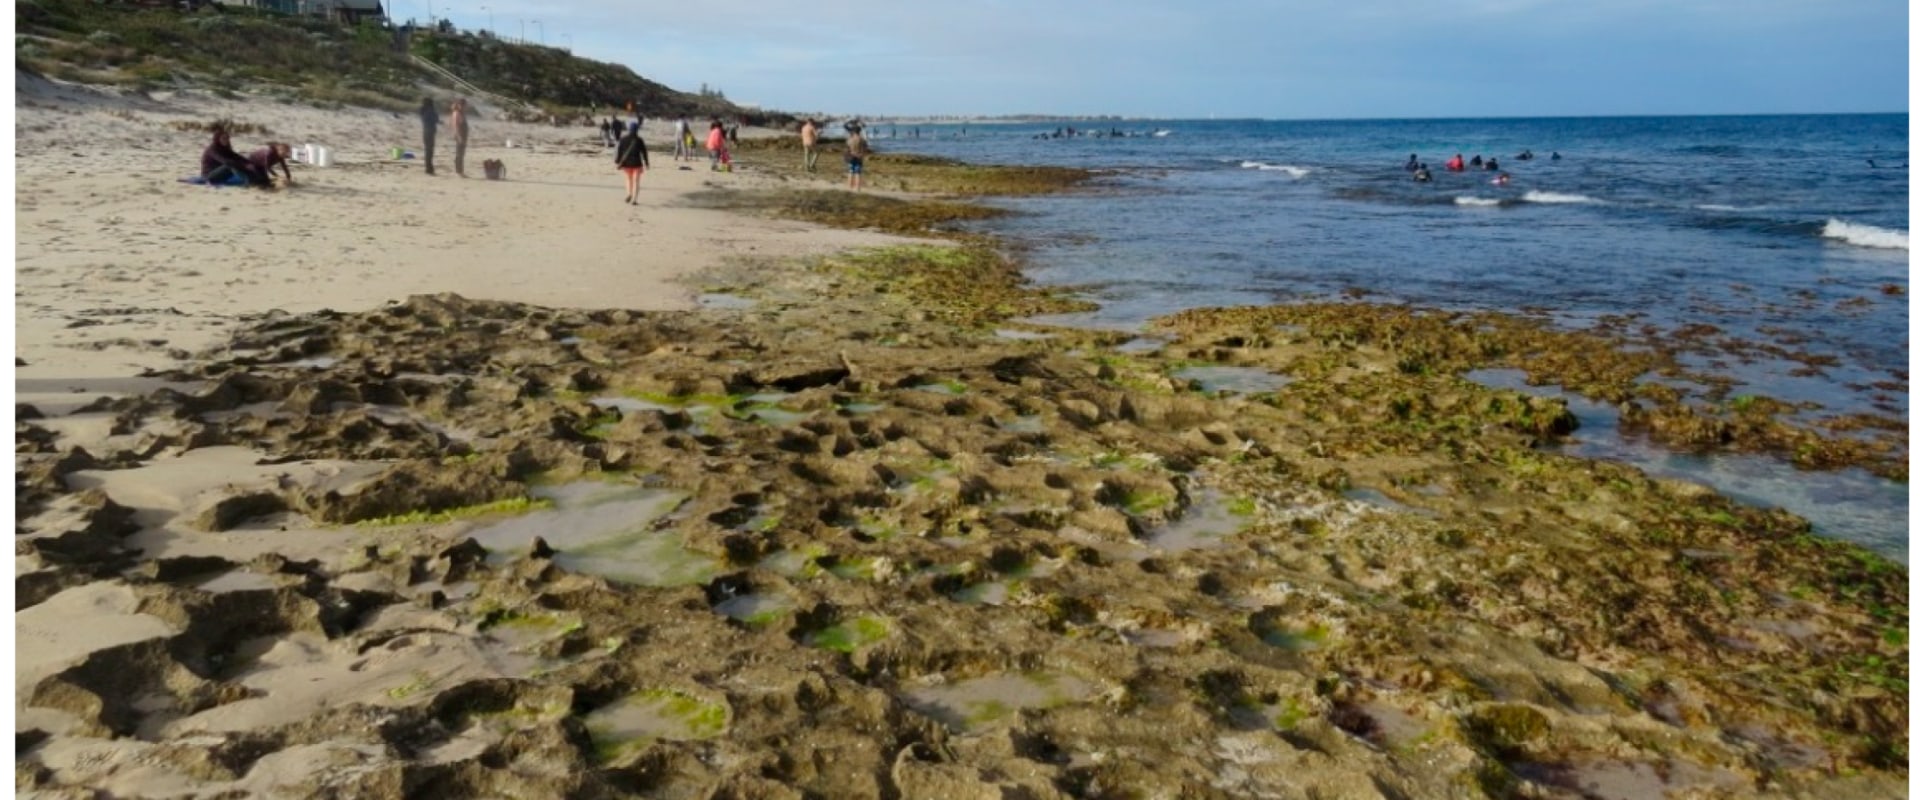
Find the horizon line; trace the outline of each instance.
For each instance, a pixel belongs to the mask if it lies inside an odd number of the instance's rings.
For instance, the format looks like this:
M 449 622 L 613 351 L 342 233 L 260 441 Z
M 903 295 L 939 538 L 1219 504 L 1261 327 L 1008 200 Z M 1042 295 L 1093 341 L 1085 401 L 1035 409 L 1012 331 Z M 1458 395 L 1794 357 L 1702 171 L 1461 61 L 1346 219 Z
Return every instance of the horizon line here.
M 1445 116 L 1311 117 L 1215 116 L 1136 116 L 1098 113 L 1070 114 L 1019 113 L 987 114 L 934 113 L 930 114 L 844 114 L 835 116 L 868 120 L 929 119 L 941 118 L 962 121 L 1023 120 L 1032 121 L 1112 120 L 1123 121 L 1326 122 L 1398 121 L 1452 121 L 1542 119 L 1623 119 L 1648 118 L 1838 116 L 1910 116 L 1910 110 L 1888 111 L 1657 113 Z

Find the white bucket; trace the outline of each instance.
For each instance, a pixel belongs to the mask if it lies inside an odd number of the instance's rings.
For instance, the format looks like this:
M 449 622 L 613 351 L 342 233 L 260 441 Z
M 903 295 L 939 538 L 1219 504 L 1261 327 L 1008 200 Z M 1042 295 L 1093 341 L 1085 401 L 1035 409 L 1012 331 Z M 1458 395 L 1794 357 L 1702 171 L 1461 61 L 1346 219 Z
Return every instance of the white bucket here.
M 303 145 L 296 150 L 296 158 L 303 163 L 311 165 L 315 163 L 315 146 L 309 143 Z
M 511 149 L 514 147 L 513 140 L 509 139 L 505 143 L 505 148 Z
M 329 167 L 331 164 L 331 152 L 327 147 L 313 147 L 313 164 L 318 167 Z

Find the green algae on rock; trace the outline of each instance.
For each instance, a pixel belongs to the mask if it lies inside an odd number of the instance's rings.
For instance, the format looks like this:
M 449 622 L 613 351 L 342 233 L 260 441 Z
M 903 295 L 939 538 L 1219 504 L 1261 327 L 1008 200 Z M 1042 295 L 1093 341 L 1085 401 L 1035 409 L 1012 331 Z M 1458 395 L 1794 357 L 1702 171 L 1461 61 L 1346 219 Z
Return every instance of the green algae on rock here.
M 381 754 L 430 752 L 469 736 L 472 753 L 442 763 L 378 762 L 459 794 L 893 797 L 935 767 L 993 776 L 1003 794 L 1059 798 L 1123 787 L 1158 796 L 1560 796 L 1566 774 L 1621 775 L 1671 793 L 1860 798 L 1894 795 L 1906 785 L 1907 569 L 1853 545 L 1821 539 L 1791 513 L 1746 507 L 1695 485 L 1540 449 L 1567 432 L 1565 404 L 1474 384 L 1464 373 L 1563 342 L 1512 320 L 1513 337 L 1487 336 L 1447 314 L 1341 307 L 1318 313 L 1229 310 L 1174 318 L 1161 351 L 1111 356 L 1132 335 L 1066 330 L 1044 340 L 998 337 L 992 319 L 1039 302 L 1009 262 L 958 248 L 912 248 L 796 264 L 737 265 L 720 279 L 782 301 L 739 312 L 562 311 L 438 296 L 367 312 L 304 317 L 284 345 L 321 337 L 337 364 L 293 373 L 217 363 L 191 377 L 228 379 L 207 396 L 161 395 L 125 406 L 128 425 L 150 416 L 178 423 L 177 446 L 244 435 L 284 459 L 323 451 L 418 462 L 380 498 L 334 516 L 379 516 L 422 507 L 416 488 L 460 484 L 451 507 L 525 495 L 536 476 L 621 475 L 524 517 L 421 526 L 350 565 L 295 565 L 271 592 L 210 593 L 173 565 L 125 588 L 181 633 L 111 651 L 22 688 L 28 699 L 104 729 L 132 731 L 237 692 L 192 671 L 276 630 L 314 630 L 365 651 L 453 641 L 491 614 L 542 615 L 540 625 L 495 624 L 474 635 L 538 653 L 538 668 L 489 678 L 439 677 L 376 710 L 340 708 L 259 734 L 273 748 L 339 740 Z M 20 545 L 42 588 L 116 569 L 124 509 L 65 501 L 74 454 L 25 452 L 22 473 L 47 515 Z M 322 403 L 297 424 L 267 426 L 217 413 L 325 383 L 333 396 L 405 396 L 420 407 L 453 408 L 490 434 L 450 465 L 439 438 L 324 436 L 372 424 Z M 607 579 L 566 563 L 602 537 L 661 536 L 713 563 L 664 586 Z M 803 418 L 775 426 L 746 415 L 636 408 L 589 437 L 590 399 L 624 392 L 743 399 L 772 391 Z M 911 693 L 986 676 L 1066 675 L 1088 684 L 1067 703 L 990 697 L 937 710 Z M 580 733 L 581 718 L 529 712 L 513 726 L 468 725 L 476 712 L 557 704 L 576 712 L 679 709 L 670 728 Z M 1168 374 L 1197 363 L 1257 368 L 1296 379 L 1272 393 L 1210 395 Z M 1641 393 L 1632 354 L 1587 365 L 1536 356 L 1582 381 Z M 1168 526 L 1205 521 L 1205 547 L 1154 546 Z M 23 786 L 59 789 L 62 778 L 29 749 Z M 441 625 L 364 631 L 376 608 Z M 230 746 L 174 736 L 166 746 L 213 762 Z M 497 559 L 453 541 L 498 526 Z M 532 527 L 597 507 L 607 524 Z M 122 687 L 137 686 L 173 705 L 137 705 Z M 559 553 L 514 558 L 537 534 Z M 791 608 L 719 605 L 771 594 Z M 1359 486 L 1403 508 L 1350 500 Z M 621 510 L 648 491 L 672 502 Z M 407 369 L 346 369 L 372 359 Z

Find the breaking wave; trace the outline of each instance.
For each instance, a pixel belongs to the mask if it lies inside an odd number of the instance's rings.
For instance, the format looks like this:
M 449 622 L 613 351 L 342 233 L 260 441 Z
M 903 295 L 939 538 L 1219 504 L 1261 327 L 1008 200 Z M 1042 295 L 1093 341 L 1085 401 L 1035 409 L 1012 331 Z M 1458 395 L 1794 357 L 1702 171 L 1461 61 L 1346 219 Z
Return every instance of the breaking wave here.
M 1874 248 L 1908 250 L 1909 246 L 1909 233 L 1904 231 L 1886 229 L 1868 225 L 1844 222 L 1838 219 L 1829 219 L 1822 231 L 1821 235 L 1826 238 L 1834 239 L 1858 246 Z
M 1263 171 L 1277 171 L 1284 172 L 1290 177 L 1298 179 L 1310 173 L 1311 169 L 1290 165 L 1278 164 L 1271 164 L 1250 160 L 1241 162 L 1240 166 L 1244 169 L 1251 169 Z

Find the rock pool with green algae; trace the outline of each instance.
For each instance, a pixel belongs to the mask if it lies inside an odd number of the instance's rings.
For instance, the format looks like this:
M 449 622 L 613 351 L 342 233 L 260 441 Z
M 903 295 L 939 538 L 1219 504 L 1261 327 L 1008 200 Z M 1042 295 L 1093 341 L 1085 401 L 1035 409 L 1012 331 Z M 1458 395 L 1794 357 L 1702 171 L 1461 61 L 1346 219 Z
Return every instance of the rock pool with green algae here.
M 1257 394 L 1280 390 L 1293 381 L 1289 377 L 1258 368 L 1203 364 L 1182 366 L 1173 370 L 1170 374 L 1173 378 L 1196 382 L 1202 391 L 1212 393 L 1228 391 L 1244 394 Z
M 887 639 L 893 633 L 893 627 L 886 619 L 874 616 L 861 616 L 806 633 L 802 639 L 809 645 L 836 652 L 849 654 Z
M 533 487 L 534 496 L 554 502 L 553 508 L 489 524 L 472 531 L 469 536 L 488 550 L 490 560 L 500 564 L 524 556 L 533 538 L 540 537 L 556 551 L 553 562 L 574 571 L 628 583 L 652 586 L 677 586 L 703 583 L 722 571 L 721 559 L 688 548 L 682 535 L 673 529 L 659 530 L 655 527 L 687 500 L 685 492 L 640 487 L 616 482 L 585 481 L 568 484 Z
M 724 701 L 709 700 L 690 692 L 677 689 L 649 689 L 623 698 L 588 713 L 581 719 L 593 741 L 596 754 L 602 763 L 615 761 L 630 753 L 641 750 L 657 741 L 695 741 L 714 738 L 725 732 L 732 713 Z
M 903 735 L 942 751 L 943 764 L 1038 797 L 1083 794 L 1113 784 L 1184 797 L 1283 795 L 1374 787 L 1380 796 L 1502 796 L 1563 791 L 1554 771 L 1532 765 L 1579 765 L 1600 757 L 1631 764 L 1692 764 L 1662 789 L 1697 789 L 1690 776 L 1725 770 L 1753 795 L 1881 797 L 1904 783 L 1905 568 L 1846 545 L 1811 537 L 1793 516 L 1730 504 L 1709 491 L 1535 449 L 1552 428 L 1488 401 L 1496 395 L 1317 343 L 1291 355 L 1319 365 L 1275 402 L 1140 392 L 1126 378 L 1130 365 L 1094 365 L 1067 354 L 1086 339 L 994 344 L 989 337 L 905 322 L 919 345 L 875 345 L 879 338 L 843 338 L 852 389 L 887 406 L 856 418 L 810 419 L 789 430 L 747 425 L 724 444 L 679 432 L 619 428 L 602 441 L 554 436 L 571 417 L 537 391 L 471 405 L 466 413 L 500 426 L 512 469 L 648 469 L 653 483 L 686 487 L 685 541 L 761 557 L 827 543 L 833 552 L 890 559 L 912 567 L 883 582 L 809 580 L 801 604 L 832 603 L 839 619 L 886 618 L 886 637 L 830 657 L 775 625 L 755 630 L 727 622 L 692 588 L 609 585 L 532 563 L 471 566 L 487 587 L 459 607 L 489 600 L 568 608 L 612 654 L 531 679 L 596 697 L 590 708 L 657 684 L 658 674 L 681 675 L 737 712 L 720 735 L 696 743 L 661 738 L 609 763 L 538 724 L 538 753 L 578 787 L 606 794 L 643 776 L 655 792 L 712 788 L 750 794 L 769 780 L 826 796 L 875 797 L 897 789 Z M 730 326 L 692 331 L 687 317 L 578 315 L 610 353 L 650 355 L 595 367 L 615 377 L 624 369 L 697 381 L 713 364 L 805 357 L 780 350 L 779 325 L 872 332 L 901 324 L 889 296 L 852 282 L 838 286 L 862 299 L 774 317 L 775 334 L 742 338 Z M 1084 702 L 1029 709 L 999 718 L 1037 757 L 993 749 L 991 740 L 931 730 L 896 694 L 932 674 L 986 675 L 1062 669 L 1112 688 Z M 1103 485 L 1118 479 L 1142 486 L 1182 474 L 1225 497 L 1253 499 L 1243 531 L 1218 545 L 1135 561 L 1074 542 L 1134 543 L 1139 527 Z M 343 361 L 370 350 L 482 355 L 526 318 L 554 312 L 438 298 L 328 321 L 342 336 Z M 1057 549 L 1067 561 L 1018 604 L 967 607 L 940 598 L 923 564 L 987 562 L 997 550 Z M 1175 651 L 1131 646 L 1104 619 L 1140 609 L 1173 614 L 1213 633 L 1207 646 Z M 1444 488 L 1422 503 L 1439 515 L 1342 514 L 1336 493 L 1348 485 Z M 826 521 L 855 497 L 880 502 L 909 529 L 956 535 L 862 541 Z M 1339 633 L 1308 651 L 1271 645 L 1234 598 L 1257 596 L 1277 619 L 1321 621 Z M 952 463 L 957 491 L 899 497 L 873 467 L 912 457 Z M 787 522 L 768 531 L 729 531 L 707 521 L 743 496 L 779 493 Z M 928 405 L 903 396 L 902 379 L 937 364 L 970 387 L 964 406 Z M 1435 724 L 1433 735 L 1381 750 L 1359 743 L 1383 725 L 1382 703 Z M 1301 701 L 1288 731 L 1244 731 L 1234 711 L 1250 702 Z M 410 563 L 446 564 L 439 544 L 380 554 L 369 567 L 412 581 Z M 1764 739 L 1823 751 L 1818 768 L 1779 763 L 1742 742 Z M 429 724 L 374 729 L 345 717 L 308 726 L 338 738 L 431 730 Z M 1040 451 L 1154 454 L 1155 463 L 1020 459 Z M 1525 707 L 1545 722 L 1523 737 L 1473 725 Z M 564 387 L 582 366 L 558 354 L 521 378 Z M 1061 515 L 990 515 L 963 498 L 996 496 Z M 993 424 L 1016 410 L 1045 420 L 1045 443 Z M 460 764 L 467 780 L 520 781 L 482 760 Z M 1139 386 L 1165 365 L 1141 356 Z M 667 337 L 692 345 L 659 355 Z
M 899 692 L 908 705 L 960 732 L 1006 723 L 1022 709 L 1047 709 L 1084 701 L 1094 693 L 1094 685 L 1073 676 L 1059 673 L 1033 672 L 990 675 L 903 689 Z

